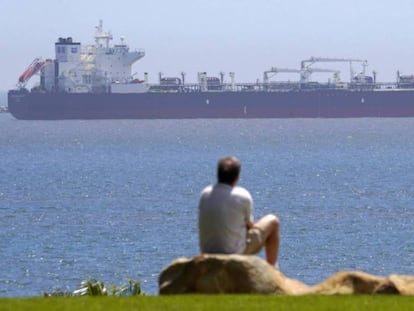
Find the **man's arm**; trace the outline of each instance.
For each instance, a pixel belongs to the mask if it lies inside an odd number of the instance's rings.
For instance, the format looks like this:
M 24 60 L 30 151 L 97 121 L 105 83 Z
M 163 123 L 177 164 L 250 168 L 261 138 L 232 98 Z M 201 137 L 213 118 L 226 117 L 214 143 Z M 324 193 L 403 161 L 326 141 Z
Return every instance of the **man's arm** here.
M 246 224 L 247 230 L 252 229 L 254 225 L 253 208 L 253 200 L 249 192 L 246 189 Z

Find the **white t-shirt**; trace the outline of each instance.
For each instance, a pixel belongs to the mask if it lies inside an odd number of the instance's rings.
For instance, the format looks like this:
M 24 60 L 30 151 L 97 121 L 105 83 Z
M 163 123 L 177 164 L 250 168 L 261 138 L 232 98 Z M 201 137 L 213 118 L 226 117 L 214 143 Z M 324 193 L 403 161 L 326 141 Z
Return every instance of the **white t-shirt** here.
M 249 192 L 245 189 L 239 186 L 233 187 L 223 183 L 207 186 L 201 193 L 199 205 L 199 219 L 198 223 L 199 229 L 199 245 L 202 253 L 222 253 L 226 254 L 233 253 L 241 253 L 245 250 L 247 229 L 246 225 L 249 221 L 253 221 L 253 201 Z

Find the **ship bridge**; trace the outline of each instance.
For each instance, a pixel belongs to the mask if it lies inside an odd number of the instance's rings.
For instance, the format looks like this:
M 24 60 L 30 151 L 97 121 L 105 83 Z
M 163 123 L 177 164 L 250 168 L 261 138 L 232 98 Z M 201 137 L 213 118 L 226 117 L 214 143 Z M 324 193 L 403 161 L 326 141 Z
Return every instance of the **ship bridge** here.
M 141 49 L 130 51 L 129 47 L 125 42 L 125 38 L 121 36 L 119 44 L 111 45 L 113 38 L 112 33 L 103 31 L 103 23 L 100 19 L 99 24 L 96 28 L 95 39 L 95 46 L 89 46 L 85 54 L 89 56 L 93 55 L 95 59 L 93 60 L 96 70 L 100 71 L 104 77 L 110 81 L 125 82 L 131 80 L 131 68 L 134 63 L 145 56 L 145 51 Z

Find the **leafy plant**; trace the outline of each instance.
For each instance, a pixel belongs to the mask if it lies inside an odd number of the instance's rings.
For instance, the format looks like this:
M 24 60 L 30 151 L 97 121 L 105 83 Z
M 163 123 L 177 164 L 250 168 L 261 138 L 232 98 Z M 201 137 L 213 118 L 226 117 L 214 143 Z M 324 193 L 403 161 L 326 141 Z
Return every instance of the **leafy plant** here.
M 120 286 L 122 287 L 117 288 L 116 286 L 112 285 L 111 290 L 111 294 L 114 296 L 133 296 L 144 295 L 144 293 L 141 288 L 141 286 L 139 282 L 131 279 L 129 279 L 127 284 Z
M 79 289 L 78 289 L 73 292 L 73 296 L 107 296 L 107 291 L 105 287 L 103 282 L 98 281 L 95 279 L 90 280 L 82 281 Z
M 112 285 L 109 293 L 103 282 L 94 279 L 82 281 L 79 288 L 72 292 L 66 291 L 58 290 L 48 293 L 43 294 L 44 297 L 59 297 L 82 296 L 133 296 L 146 295 L 142 290 L 141 285 L 138 281 L 132 279 L 128 279 L 128 283 L 123 285 L 119 287 Z

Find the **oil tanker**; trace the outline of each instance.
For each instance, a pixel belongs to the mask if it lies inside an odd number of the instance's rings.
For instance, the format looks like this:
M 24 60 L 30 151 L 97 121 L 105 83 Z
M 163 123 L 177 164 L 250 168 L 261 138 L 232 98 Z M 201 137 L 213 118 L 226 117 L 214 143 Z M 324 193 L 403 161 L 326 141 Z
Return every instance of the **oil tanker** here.
M 8 110 L 16 119 L 31 120 L 93 119 L 167 119 L 202 118 L 327 118 L 384 117 L 414 117 L 414 75 L 402 75 L 397 71 L 397 81 L 386 83 L 377 82 L 375 72 L 370 76 L 365 73 L 368 63 L 365 59 L 312 57 L 301 61 L 297 69 L 273 67 L 263 72 L 263 79 L 248 83 L 237 83 L 233 72 L 226 74 L 221 72 L 216 76 L 210 76 L 205 72 L 198 72 L 196 83 L 188 83 L 184 72 L 175 77 L 166 77 L 160 73 L 156 84 L 149 83 L 147 72 L 140 80 L 131 73 L 133 64 L 146 55 L 142 49 L 132 51 L 121 36 L 119 44 L 112 44 L 113 37 L 111 33 L 104 31 L 102 21 L 97 26 L 93 44 L 84 46 L 70 37 L 58 39 L 55 45 L 55 59 L 36 58 L 18 79 L 17 88 L 8 92 Z M 350 67 L 350 82 L 341 82 L 339 70 L 329 68 L 315 68 L 316 63 L 330 64 L 345 63 Z M 326 83 L 310 81 L 313 73 L 327 73 L 332 75 Z M 298 79 L 293 81 L 278 81 L 273 76 L 284 73 L 298 74 Z M 40 75 L 40 81 L 28 91 L 26 86 L 29 80 L 35 75 Z M 360 72 L 354 73 L 354 65 L 362 66 Z

